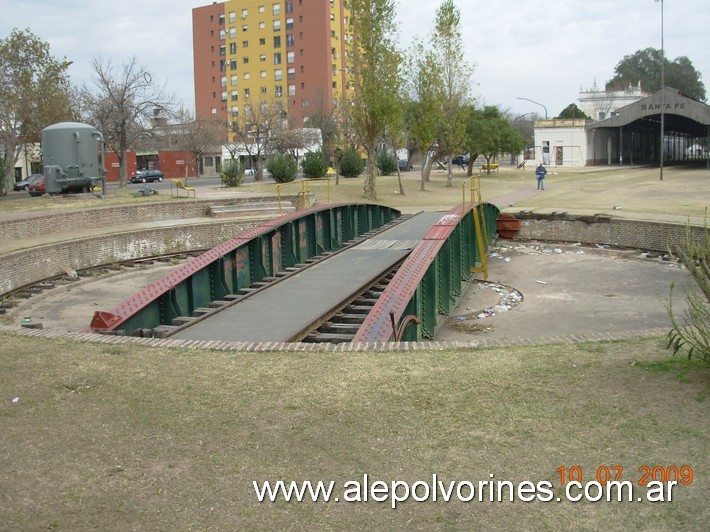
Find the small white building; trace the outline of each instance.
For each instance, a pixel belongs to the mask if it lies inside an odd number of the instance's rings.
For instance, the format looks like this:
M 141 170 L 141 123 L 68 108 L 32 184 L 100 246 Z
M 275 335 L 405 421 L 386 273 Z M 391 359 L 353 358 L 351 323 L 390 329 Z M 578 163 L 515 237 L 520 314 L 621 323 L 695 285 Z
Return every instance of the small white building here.
M 599 89 L 595 81 L 593 87 L 584 91 L 580 89 L 579 96 L 579 108 L 594 121 L 603 120 L 615 115 L 618 109 L 631 104 L 650 95 L 650 94 L 642 90 L 640 81 L 636 86 L 629 86 L 623 90 L 608 91 Z
M 534 133 L 535 159 L 542 162 L 546 165 L 557 166 L 585 166 L 587 159 L 587 135 L 585 130 L 586 120 L 582 119 L 548 119 L 534 121 Z

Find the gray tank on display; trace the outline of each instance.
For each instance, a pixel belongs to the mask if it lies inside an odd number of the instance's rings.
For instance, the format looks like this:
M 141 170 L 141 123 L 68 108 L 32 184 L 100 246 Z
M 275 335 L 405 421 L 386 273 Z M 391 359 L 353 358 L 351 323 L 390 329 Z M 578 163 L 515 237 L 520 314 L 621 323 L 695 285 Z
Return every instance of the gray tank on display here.
M 97 187 L 101 186 L 101 196 L 105 193 L 104 144 L 103 136 L 97 129 L 90 125 L 74 122 L 63 122 L 49 126 L 42 130 L 42 150 L 44 165 L 45 191 L 50 194 L 55 194 L 73 191 L 91 191 L 98 195 L 95 191 Z

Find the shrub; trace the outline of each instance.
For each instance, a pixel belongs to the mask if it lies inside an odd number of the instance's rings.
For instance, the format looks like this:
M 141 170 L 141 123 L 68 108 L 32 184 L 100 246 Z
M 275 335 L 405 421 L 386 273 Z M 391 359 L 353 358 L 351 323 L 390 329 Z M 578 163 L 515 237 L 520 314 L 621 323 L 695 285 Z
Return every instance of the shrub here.
M 361 174 L 365 167 L 365 162 L 354 148 L 348 148 L 343 154 L 340 163 L 340 175 L 344 177 L 356 177 Z
M 222 169 L 220 173 L 221 179 L 225 186 L 230 187 L 235 187 L 241 185 L 244 179 L 244 170 L 238 160 L 233 159 L 222 164 Z
M 398 168 L 398 161 L 393 154 L 383 150 L 378 153 L 377 158 L 377 166 L 381 175 L 390 175 L 395 174 Z
M 707 225 L 707 218 L 700 242 L 694 240 L 690 224 L 686 225 L 686 233 L 685 242 L 680 246 L 676 246 L 675 253 L 696 282 L 703 293 L 704 297 L 695 292 L 689 291 L 684 292 L 687 306 L 681 319 L 675 317 L 672 305 L 673 288 L 671 284 L 671 294 L 666 306 L 672 327 L 667 336 L 667 348 L 672 350 L 674 355 L 684 350 L 690 359 L 694 357 L 710 365 L 710 231 Z
M 267 163 L 267 169 L 274 180 L 278 183 L 287 183 L 295 180 L 297 172 L 297 164 L 294 158 L 290 156 L 281 154 L 278 154 L 271 157 Z
M 308 178 L 321 178 L 326 175 L 328 168 L 328 164 L 325 159 L 322 152 L 320 150 L 312 152 L 307 152 L 305 155 L 301 164 L 304 176 Z

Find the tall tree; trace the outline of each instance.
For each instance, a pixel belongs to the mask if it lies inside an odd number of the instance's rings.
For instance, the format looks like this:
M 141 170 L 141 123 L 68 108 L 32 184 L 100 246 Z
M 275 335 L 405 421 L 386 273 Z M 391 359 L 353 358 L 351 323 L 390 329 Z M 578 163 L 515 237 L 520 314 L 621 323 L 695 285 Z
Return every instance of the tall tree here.
M 68 79 L 67 68 L 72 63 L 64 59 L 58 59 L 51 55 L 49 45 L 31 33 L 29 29 L 22 31 L 14 29 L 8 38 L 0 40 L 0 196 L 5 196 L 12 181 L 15 162 L 25 144 L 32 144 L 40 141 L 42 129 L 54 123 L 73 119 L 71 87 Z
M 119 181 L 121 187 L 126 186 L 127 176 L 126 152 L 148 128 L 156 111 L 164 111 L 167 115 L 173 112 L 174 100 L 165 94 L 163 88 L 153 80 L 153 76 L 146 68 L 139 65 L 134 57 L 124 64 L 121 70 L 117 72 L 110 60 L 105 62 L 99 58 L 91 62 L 94 73 L 94 91 L 84 86 L 83 95 L 86 109 L 91 123 L 102 132 L 107 145 L 118 157 L 120 166 Z
M 354 93 L 352 102 L 349 106 L 348 113 L 363 145 L 367 153 L 367 169 L 363 191 L 363 195 L 367 200 L 377 200 L 375 183 L 376 167 L 376 154 L 379 141 L 389 127 L 395 124 L 397 116 L 401 111 L 400 98 L 400 72 L 401 56 L 395 45 L 395 8 L 393 0 L 352 0 L 350 4 L 353 41 L 349 57 L 354 83 Z
M 661 62 L 663 59 L 665 85 L 677 89 L 692 98 L 702 102 L 706 101 L 706 91 L 700 75 L 686 56 L 678 57 L 672 62 L 662 55 L 662 51 L 654 48 L 645 48 L 625 57 L 615 66 L 615 76 L 606 83 L 606 90 L 622 90 L 631 85 L 636 86 L 640 81 L 642 89 L 649 92 L 655 92 L 661 89 Z
M 463 111 L 469 100 L 470 84 L 470 68 L 464 59 L 463 52 L 463 45 L 460 27 L 460 13 L 452 0 L 444 0 L 438 9 L 436 15 L 436 24 L 432 40 L 435 52 L 441 66 L 440 93 L 443 115 L 443 121 L 440 125 L 439 143 L 440 149 L 444 150 L 442 154 L 448 156 L 449 162 L 461 150 L 465 133 L 465 115 Z M 452 165 L 448 164 L 447 186 L 452 186 Z
M 239 145 L 235 147 L 235 153 L 242 150 L 247 153 L 252 162 L 256 166 L 254 174 L 256 182 L 263 180 L 263 171 L 265 167 L 266 156 L 270 153 L 275 151 L 274 140 L 286 125 L 285 114 L 280 103 L 266 97 L 244 105 L 238 116 L 235 116 L 229 125 L 229 131 L 232 137 L 236 139 Z
M 405 123 L 408 131 L 423 158 L 421 173 L 421 191 L 425 190 L 425 184 L 429 179 L 434 157 L 429 157 L 429 153 L 434 149 L 440 125 L 443 121 L 443 107 L 440 101 L 439 80 L 441 76 L 440 71 L 440 64 L 432 50 L 426 50 L 421 40 L 416 40 L 411 48 L 408 60 L 408 101 L 405 106 Z
M 186 159 L 185 169 L 186 173 L 185 178 L 187 179 L 187 171 L 190 165 L 190 159 L 192 159 L 199 174 L 203 156 L 209 153 L 220 152 L 224 134 L 224 124 L 218 120 L 210 118 L 199 118 L 195 119 L 191 112 L 186 110 L 181 110 L 175 114 L 176 124 L 167 126 L 164 137 L 168 137 L 169 148 L 183 150 L 190 157 Z

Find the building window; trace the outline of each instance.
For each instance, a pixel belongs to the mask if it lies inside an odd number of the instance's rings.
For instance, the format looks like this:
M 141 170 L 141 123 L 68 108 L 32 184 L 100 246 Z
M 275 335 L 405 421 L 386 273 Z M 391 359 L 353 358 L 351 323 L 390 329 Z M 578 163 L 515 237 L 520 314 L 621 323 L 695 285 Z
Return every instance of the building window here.
M 231 93 L 231 100 L 234 101 L 238 101 L 238 92 L 237 90 L 233 90 Z
M 274 31 L 280 31 L 281 27 L 281 21 L 279 20 L 274 20 L 273 23 L 273 27 Z
M 294 19 L 292 18 L 287 18 L 286 21 L 286 29 L 289 30 L 289 29 L 293 29 L 294 23 Z
M 220 71 L 222 72 L 226 70 L 226 61 L 224 60 L 220 60 Z
M 275 53 L 274 54 L 274 64 L 281 64 L 281 53 L 277 52 Z
M 236 74 L 232 74 L 230 78 L 230 84 L 232 85 L 236 85 L 238 81 L 238 77 Z
M 281 9 L 280 10 L 280 5 L 279 3 L 275 3 L 272 7 L 273 11 L 273 15 L 280 15 Z
M 282 78 L 282 70 L 280 69 L 275 69 L 274 72 L 274 78 L 276 81 L 280 81 Z
M 232 11 L 230 12 L 229 13 L 229 21 L 230 23 L 234 23 L 236 20 L 236 12 Z
M 219 25 L 224 25 L 225 21 L 225 15 L 220 13 L 218 21 Z
M 289 51 L 288 53 L 287 51 L 287 61 L 288 63 L 292 63 L 295 62 L 295 54 L 293 51 Z
M 259 25 L 259 29 L 265 29 L 265 22 L 260 22 Z
M 229 53 L 232 55 L 236 53 L 237 47 L 236 43 L 233 42 L 229 44 Z
M 246 80 L 250 79 L 250 74 L 249 72 L 245 72 L 244 75 L 244 79 Z
M 293 34 L 287 34 L 286 38 L 286 42 L 287 46 L 294 46 L 295 42 Z
M 288 85 L 288 95 L 291 96 L 295 96 L 296 92 L 296 88 L 295 84 L 292 84 Z
M 261 5 L 260 7 L 259 5 L 258 12 L 260 13 L 264 13 L 265 11 L 265 6 Z
M 307 107 L 309 106 L 309 102 L 308 99 L 302 99 L 301 105 L 303 106 L 301 107 Z
M 227 83 L 227 81 L 226 76 L 222 76 L 220 80 L 220 83 L 221 87 L 226 87 Z
M 287 71 L 287 78 L 290 80 L 294 80 L 295 78 L 295 68 L 293 67 L 289 67 Z
M 221 45 L 219 55 L 222 56 L 226 55 L 226 47 L 225 45 Z
M 266 95 L 267 93 L 267 88 L 263 86 L 261 88 L 261 94 Z
M 244 90 L 244 94 L 245 98 L 249 98 L 250 94 L 250 90 L 249 88 L 245 88 Z M 246 107 L 245 110 L 246 112 Z
M 242 9 L 242 19 L 246 18 L 248 14 L 248 10 L 246 9 Z
M 335 20 L 335 17 L 333 13 L 331 13 L 330 16 L 330 20 L 333 21 Z
M 292 13 L 293 11 L 293 3 L 292 1 L 288 1 L 285 3 L 285 7 L 286 13 Z
M 248 41 L 243 41 L 242 44 L 243 47 L 245 48 L 249 46 L 249 45 Z
M 259 40 L 259 44 L 261 45 L 265 45 L 265 38 L 260 38 Z
M 224 90 L 221 94 L 221 100 L 222 102 L 226 102 L 227 100 L 227 92 L 225 91 Z
M 266 61 L 266 54 L 261 54 L 260 57 L 260 61 L 262 61 L 262 62 Z
M 221 40 L 225 40 L 226 34 L 226 30 L 222 29 L 220 30 L 219 31 L 219 39 Z
M 276 48 L 280 48 L 281 46 L 281 37 L 279 36 L 274 36 L 273 41 L 273 47 Z
M 278 85 L 276 86 L 275 87 L 275 96 L 278 97 L 282 97 L 282 86 Z
M 235 39 L 236 37 L 236 29 L 235 27 L 231 27 L 229 31 L 230 40 L 231 39 Z
M 249 63 L 249 58 L 248 56 L 244 56 L 243 59 L 243 63 L 245 64 Z
M 263 70 L 260 73 L 260 77 L 262 78 L 266 78 L 267 76 L 267 72 Z
M 230 62 L 230 70 L 237 70 L 237 60 L 235 59 L 231 59 Z
M 246 24 L 242 25 L 242 30 L 243 32 L 247 32 L 248 30 L 248 26 L 249 25 Z
M 217 109 L 214 107 L 212 107 L 211 110 L 211 114 L 216 115 L 217 113 Z

